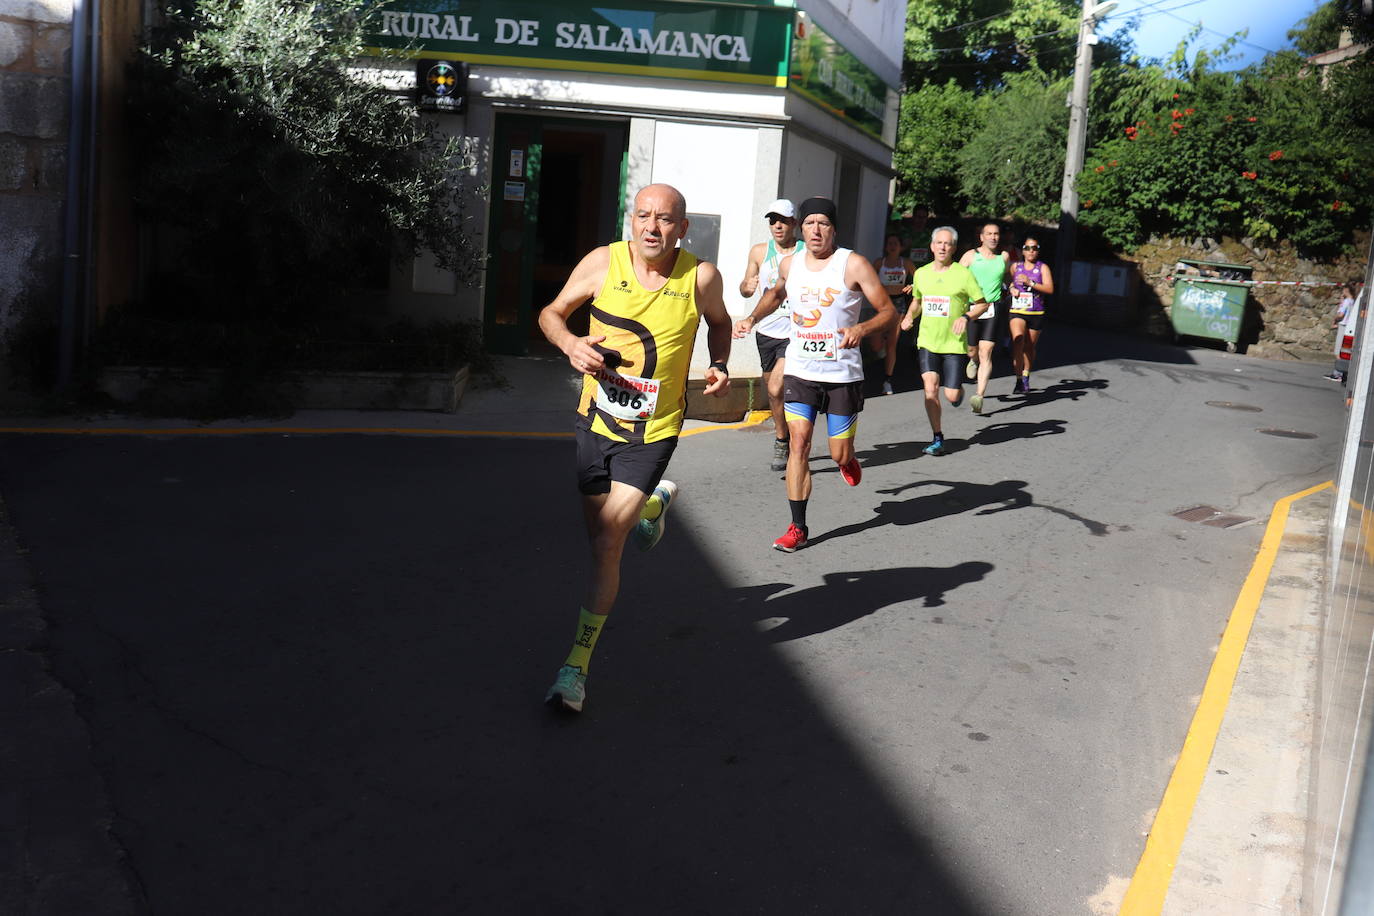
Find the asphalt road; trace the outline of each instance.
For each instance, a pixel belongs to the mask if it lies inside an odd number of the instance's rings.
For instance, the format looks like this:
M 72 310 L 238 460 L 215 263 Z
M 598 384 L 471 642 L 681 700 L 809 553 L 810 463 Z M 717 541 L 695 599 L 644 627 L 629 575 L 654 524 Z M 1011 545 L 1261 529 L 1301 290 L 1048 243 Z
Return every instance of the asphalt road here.
M 947 412 L 948 456 L 922 456 L 929 432 L 905 363 L 906 392 L 870 400 L 857 432 L 864 482 L 848 489 L 818 444 L 809 547 L 791 556 L 768 549 L 789 521 L 780 475 L 768 471 L 768 426 L 684 437 L 669 474 L 683 489 L 660 547 L 627 559 L 621 602 L 593 659 L 587 710 L 579 719 L 550 715 L 538 702 L 570 643 L 587 567 L 568 440 L 344 435 L 100 437 L 0 436 L 0 490 L 38 581 L 56 675 L 77 694 L 115 815 L 114 828 L 152 913 L 798 913 L 1065 914 L 1110 912 L 1136 862 L 1222 630 L 1275 499 L 1333 476 L 1345 414 L 1325 367 L 1153 345 L 1111 335 L 1051 328 L 1030 397 L 1012 397 L 1004 368 L 983 417 Z M 1260 521 L 1225 529 L 1184 521 L 1171 514 L 1201 504 Z M 1314 438 L 1265 435 L 1260 427 L 1314 434 Z

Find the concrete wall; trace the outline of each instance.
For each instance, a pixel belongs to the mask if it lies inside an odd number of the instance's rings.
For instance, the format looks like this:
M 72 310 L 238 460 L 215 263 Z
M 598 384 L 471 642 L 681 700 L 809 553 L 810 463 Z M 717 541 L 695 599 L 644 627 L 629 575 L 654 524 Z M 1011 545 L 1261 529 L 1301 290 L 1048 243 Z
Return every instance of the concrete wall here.
M 0 0 L 0 228 L 0 331 L 12 329 L 24 304 L 56 314 L 60 293 L 63 206 L 64 196 L 72 5 L 70 0 Z

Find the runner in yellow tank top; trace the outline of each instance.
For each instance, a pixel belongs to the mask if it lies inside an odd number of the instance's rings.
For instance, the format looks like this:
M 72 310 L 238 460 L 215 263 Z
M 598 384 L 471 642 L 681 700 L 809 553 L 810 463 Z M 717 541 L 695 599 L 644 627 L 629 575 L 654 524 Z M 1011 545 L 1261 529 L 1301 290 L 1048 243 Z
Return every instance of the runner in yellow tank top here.
M 590 431 L 616 441 L 650 443 L 677 436 L 684 416 L 687 371 L 700 318 L 696 301 L 697 257 L 680 249 L 665 284 L 657 290 L 646 289 L 638 280 L 631 259 L 629 243 L 622 241 L 609 245 L 609 266 L 600 293 L 591 305 L 589 335 L 604 337 L 599 347 L 610 354 L 612 364 L 584 376 L 582 395 L 577 412 L 589 421 Z
M 728 393 L 731 324 L 723 302 L 723 284 L 717 268 L 676 247 L 688 228 L 685 199 L 675 188 L 662 184 L 645 187 L 636 196 L 631 216 L 631 240 L 593 250 L 576 266 L 561 292 L 539 315 L 540 329 L 567 357 L 574 370 L 585 375 L 576 434 L 579 488 L 583 496 L 583 512 L 593 556 L 589 595 L 581 610 L 572 649 L 545 697 L 546 703 L 568 711 L 581 712 L 590 657 L 618 592 L 623 549 L 632 530 L 642 550 L 653 546 L 662 537 L 665 513 L 678 488 L 662 478 L 682 424 L 688 368 L 699 319 L 707 321 L 710 367 L 705 372 L 705 395 L 722 396 Z M 579 337 L 568 329 L 567 317 L 593 297 L 589 335 Z

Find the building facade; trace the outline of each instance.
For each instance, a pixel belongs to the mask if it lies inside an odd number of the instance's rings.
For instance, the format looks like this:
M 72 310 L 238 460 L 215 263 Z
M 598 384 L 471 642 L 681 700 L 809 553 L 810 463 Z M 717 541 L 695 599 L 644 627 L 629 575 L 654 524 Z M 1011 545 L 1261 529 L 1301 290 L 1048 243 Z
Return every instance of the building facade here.
M 481 234 L 489 257 L 483 283 L 465 289 L 423 257 L 394 274 L 386 298 L 391 309 L 422 316 L 481 320 L 492 350 L 523 353 L 537 337 L 537 313 L 555 294 L 583 253 L 625 236 L 634 191 L 648 183 L 667 182 L 685 193 L 691 222 L 685 246 L 722 268 L 731 314 L 743 314 L 749 307 L 737 291 L 751 245 L 766 238 L 765 210 L 775 198 L 833 197 L 840 209 L 840 243 L 870 256 L 880 254 L 890 196 L 905 8 L 899 0 L 691 2 L 684 0 L 634 0 L 626 8 L 606 9 L 552 0 L 395 0 L 380 17 L 377 45 L 418 61 L 413 67 L 384 64 L 398 89 L 448 97 L 451 113 L 434 113 L 442 131 L 470 143 L 471 224 L 464 230 Z M 741 346 L 738 372 L 757 356 Z

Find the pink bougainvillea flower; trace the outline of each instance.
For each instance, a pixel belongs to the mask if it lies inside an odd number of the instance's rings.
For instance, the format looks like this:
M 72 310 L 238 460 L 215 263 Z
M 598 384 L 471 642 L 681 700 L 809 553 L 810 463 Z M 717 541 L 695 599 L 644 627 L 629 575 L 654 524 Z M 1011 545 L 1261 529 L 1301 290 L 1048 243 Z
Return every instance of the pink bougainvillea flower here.
M 1253 171 L 1244 171 L 1240 174 L 1245 178 L 1249 180 L 1253 180 L 1257 178 L 1257 173 Z
M 1174 101 L 1175 100 L 1179 99 L 1179 94 L 1174 92 L 1173 97 Z
M 1253 116 L 1249 116 L 1246 120 L 1252 123 L 1257 121 L 1257 117 Z
M 1085 208 L 1091 208 L 1093 205 L 1093 201 L 1090 199 L 1083 202 Z
M 1269 154 L 1269 158 L 1271 161 L 1275 161 L 1283 157 L 1283 150 L 1275 150 Z
M 1233 120 L 1233 116 L 1231 115 L 1226 115 L 1225 118 L 1226 121 L 1229 122 Z
M 1334 211 L 1340 210 L 1342 206 L 1342 201 L 1337 200 L 1332 203 L 1331 209 Z
M 1109 167 L 1115 167 L 1119 164 L 1117 160 L 1112 160 L 1108 162 Z
M 1105 171 L 1105 167 L 1101 165 L 1097 165 L 1095 169 L 1096 173 L 1101 173 Z
M 1185 115 L 1192 115 L 1196 112 L 1194 108 L 1187 108 L 1184 112 Z
M 1182 117 L 1182 113 L 1176 109 L 1172 111 L 1172 118 L 1176 120 Z

